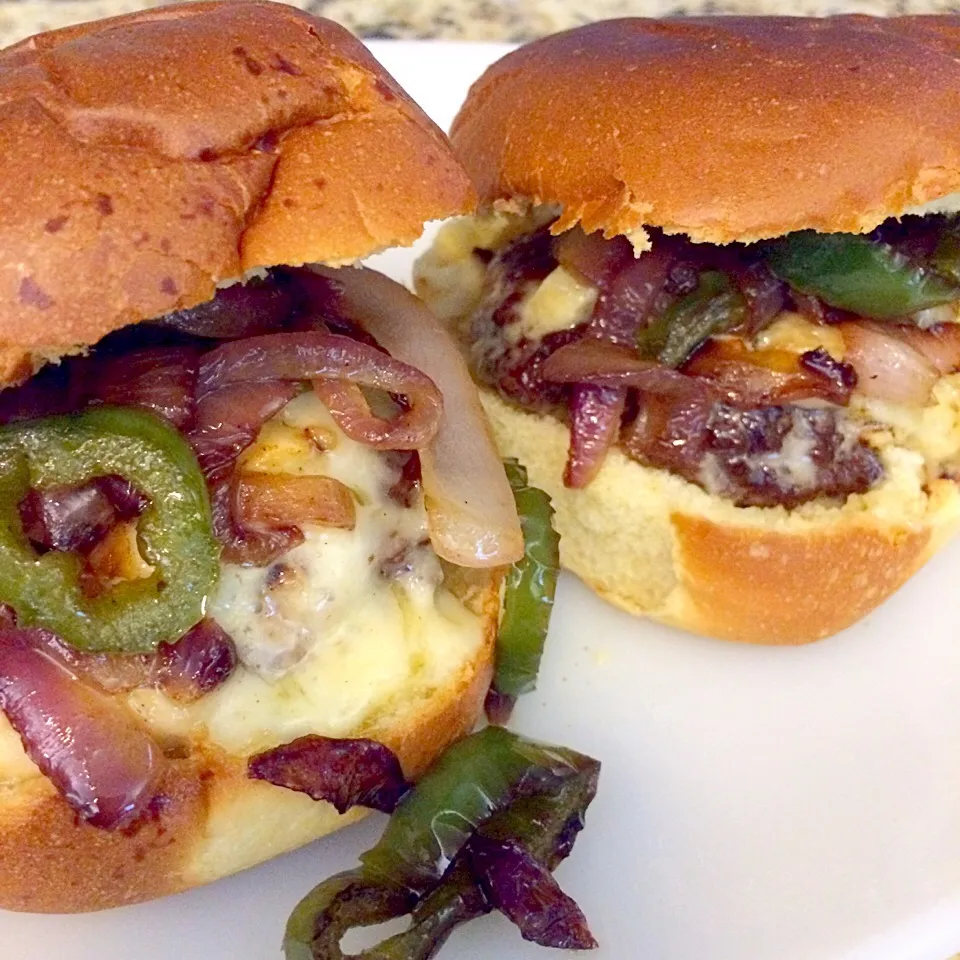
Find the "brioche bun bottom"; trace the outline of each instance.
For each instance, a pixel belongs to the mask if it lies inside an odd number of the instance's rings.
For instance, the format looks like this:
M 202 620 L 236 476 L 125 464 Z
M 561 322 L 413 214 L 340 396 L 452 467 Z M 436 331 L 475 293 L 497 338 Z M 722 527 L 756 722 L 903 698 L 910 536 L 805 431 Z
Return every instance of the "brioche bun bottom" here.
M 850 496 L 842 506 L 815 502 L 794 509 L 737 507 L 668 472 L 640 465 L 617 449 L 611 450 L 598 476 L 584 489 L 568 489 L 562 482 L 570 430 L 553 416 L 521 411 L 484 388 L 481 396 L 503 456 L 516 458 L 527 467 L 531 482 L 552 496 L 563 564 L 608 601 L 631 613 L 710 637 L 760 644 L 799 644 L 824 638 L 856 622 L 899 588 L 960 526 L 960 493 L 952 480 L 925 481 L 923 457 L 899 446 L 882 449 L 886 479 L 865 494 Z
M 179 744 L 162 782 L 159 800 L 149 813 L 128 830 L 104 832 L 80 821 L 45 776 L 19 776 L 22 764 L 0 772 L 0 908 L 20 911 L 59 913 L 91 911 L 140 901 L 178 892 L 219 879 L 296 848 L 360 819 L 365 812 L 357 807 L 341 817 L 331 805 L 246 776 L 246 757 L 232 755 L 212 743 L 202 729 L 195 731 L 187 748 Z M 492 674 L 493 653 L 500 608 L 500 574 L 484 574 L 483 583 L 469 605 L 480 614 L 481 639 L 464 661 L 439 687 L 410 689 L 407 696 L 395 698 L 355 735 L 378 739 L 397 753 L 408 777 L 417 777 L 453 742 L 470 731 L 479 716 Z M 317 879 L 324 874 L 321 859 Z

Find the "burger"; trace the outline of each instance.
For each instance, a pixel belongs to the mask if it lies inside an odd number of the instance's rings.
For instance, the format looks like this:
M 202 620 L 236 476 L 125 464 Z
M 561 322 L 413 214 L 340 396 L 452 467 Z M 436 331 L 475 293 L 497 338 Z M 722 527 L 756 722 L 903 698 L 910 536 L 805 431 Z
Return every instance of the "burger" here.
M 302 844 L 356 818 L 365 775 L 383 746 L 399 759 L 401 782 L 416 776 L 476 721 L 490 682 L 502 570 L 524 552 L 515 504 L 466 367 L 442 328 L 414 297 L 383 276 L 350 264 L 384 247 L 412 243 L 427 221 L 472 210 L 474 191 L 442 134 L 347 31 L 283 5 L 233 1 L 161 8 L 36 36 L 0 53 L 0 878 L 0 907 L 32 911 L 79 911 L 128 903 L 203 884 Z M 288 787 L 299 755 L 343 793 L 335 806 Z
M 606 21 L 522 46 L 493 65 L 473 86 L 451 129 L 453 147 L 478 187 L 482 213 L 447 225 L 417 267 L 417 290 L 455 329 L 465 348 L 503 454 L 520 458 L 554 501 L 563 564 L 612 602 L 633 613 L 709 636 L 756 643 L 793 644 L 824 638 L 859 620 L 903 584 L 958 527 L 960 462 L 960 103 L 960 19 L 943 16 L 891 18 L 846 16 L 820 19 L 768 17 Z

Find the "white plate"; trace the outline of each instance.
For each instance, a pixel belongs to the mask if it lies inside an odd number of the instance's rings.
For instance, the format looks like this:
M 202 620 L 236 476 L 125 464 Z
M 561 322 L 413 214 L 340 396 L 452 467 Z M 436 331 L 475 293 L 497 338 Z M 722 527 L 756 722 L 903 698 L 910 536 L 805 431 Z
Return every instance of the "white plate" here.
M 943 960 L 960 944 L 960 548 L 957 543 L 863 623 L 828 641 L 801 649 L 755 649 L 699 639 L 621 615 L 568 576 L 561 588 L 539 690 L 519 704 L 514 725 L 528 734 L 569 744 L 603 760 L 600 792 L 573 855 L 557 872 L 562 883 L 581 903 L 601 944 L 595 960 Z M 349 867 L 378 834 L 380 822 L 371 822 L 211 887 L 150 904 L 80 918 L 0 915 L 0 957 L 16 960 L 277 960 L 285 916 L 297 899 L 326 874 Z M 502 47 L 382 43 L 374 51 L 441 125 L 449 122 L 469 83 Z M 542 960 L 554 956 L 523 942 L 505 920 L 491 916 L 454 935 L 440 956 L 447 960 Z M 383 260 L 400 275 L 409 268 L 409 254 Z

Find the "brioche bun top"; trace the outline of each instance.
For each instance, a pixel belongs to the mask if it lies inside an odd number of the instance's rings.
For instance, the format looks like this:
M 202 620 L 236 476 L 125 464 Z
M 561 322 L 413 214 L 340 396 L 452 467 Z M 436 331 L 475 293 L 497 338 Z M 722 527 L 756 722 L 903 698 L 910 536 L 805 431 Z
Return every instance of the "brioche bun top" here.
M 441 133 L 354 37 L 341 27 L 281 4 L 262 2 L 194 3 L 150 10 L 38 35 L 0 52 L 0 385 L 22 379 L 44 361 L 92 344 L 114 329 L 210 299 L 218 283 L 270 265 L 351 261 L 388 246 L 412 243 L 428 220 L 469 211 L 473 204 L 473 190 Z
M 705 242 L 753 241 L 805 228 L 821 231 L 867 232 L 884 219 L 960 190 L 960 17 L 938 16 L 880 19 L 860 15 L 829 18 L 735 17 L 663 20 L 627 19 L 599 22 L 537 41 L 503 57 L 476 82 L 450 133 L 456 151 L 475 181 L 482 203 L 509 208 L 536 202 L 562 206 L 556 233 L 579 222 L 588 231 L 602 229 L 609 237 L 652 225 Z

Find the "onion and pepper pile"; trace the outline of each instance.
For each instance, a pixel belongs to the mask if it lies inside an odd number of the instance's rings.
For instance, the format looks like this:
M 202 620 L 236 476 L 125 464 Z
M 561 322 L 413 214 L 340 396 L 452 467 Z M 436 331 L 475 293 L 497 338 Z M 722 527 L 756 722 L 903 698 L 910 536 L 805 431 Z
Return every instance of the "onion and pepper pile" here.
M 416 486 L 423 492 L 433 548 L 455 566 L 509 567 L 488 712 L 505 721 L 518 695 L 534 687 L 560 566 L 548 497 L 528 486 L 522 466 L 500 465 L 464 363 L 429 313 L 404 289 L 370 270 L 277 270 L 266 279 L 223 289 L 209 303 L 110 335 L 87 355 L 66 358 L 0 398 L 0 707 L 32 758 L 83 822 L 104 830 L 129 829 L 162 798 L 162 782 L 171 760 L 119 694 L 151 686 L 186 704 L 224 684 L 239 664 L 234 641 L 204 612 L 222 562 L 264 566 L 304 540 L 304 524 L 353 528 L 356 504 L 347 487 L 331 477 L 245 473 L 238 462 L 266 422 L 302 391 L 314 389 L 348 438 L 406 460 L 391 496 L 410 506 Z M 454 925 L 497 908 L 519 924 L 524 936 L 554 946 L 589 947 L 594 942 L 576 905 L 561 892 L 549 873 L 568 852 L 595 790 L 599 764 L 570 751 L 536 744 L 491 727 L 454 748 L 417 788 L 406 781 L 398 759 L 381 743 L 308 736 L 249 759 L 248 775 L 331 803 L 342 812 L 357 804 L 395 814 L 385 836 L 360 870 L 325 883 L 297 909 L 287 934 L 289 957 L 340 957 L 339 935 L 346 927 L 412 911 L 415 924 L 383 956 L 431 957 Z
M 577 489 L 591 482 L 614 444 L 643 464 L 668 470 L 744 506 L 794 506 L 821 496 L 840 498 L 869 489 L 883 476 L 882 462 L 843 413 L 854 394 L 901 404 L 924 406 L 941 376 L 960 370 L 960 326 L 956 323 L 960 289 L 960 221 L 935 214 L 888 221 L 867 236 L 800 231 L 763 243 L 715 246 L 651 230 L 651 248 L 637 257 L 625 236 L 608 239 L 575 229 L 553 238 L 547 225 L 495 251 L 476 250 L 486 270 L 483 298 L 472 319 L 470 336 L 475 374 L 509 400 L 527 409 L 558 412 L 572 428 L 564 484 Z M 559 266 L 598 290 L 589 318 L 574 327 L 528 338 L 509 331 L 520 320 L 524 296 Z M 759 335 L 788 310 L 815 324 L 833 327 L 845 343 L 842 359 L 821 348 L 798 352 L 764 344 Z M 794 477 L 771 464 L 792 439 L 801 438 L 815 471 Z

